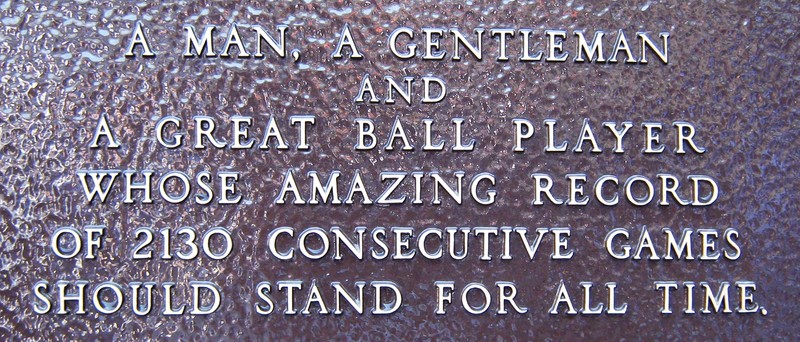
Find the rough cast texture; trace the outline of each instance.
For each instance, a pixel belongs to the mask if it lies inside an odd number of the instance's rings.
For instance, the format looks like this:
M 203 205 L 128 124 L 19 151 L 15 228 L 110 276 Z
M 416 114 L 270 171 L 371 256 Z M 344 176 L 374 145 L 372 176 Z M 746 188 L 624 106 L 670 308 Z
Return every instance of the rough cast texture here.
M 0 60 L 2 71 L 0 114 L 0 336 L 7 338 L 134 339 L 221 336 L 249 339 L 327 338 L 367 339 L 397 337 L 538 339 L 542 338 L 667 339 L 790 339 L 798 330 L 798 252 L 800 245 L 798 206 L 798 76 L 798 5 L 790 1 L 708 2 L 549 2 L 483 5 L 426 3 L 366 5 L 304 3 L 266 4 L 260 1 L 226 5 L 201 2 L 175 4 L 81 1 L 28 3 L 4 2 L 1 7 Z M 513 261 L 480 261 L 474 251 L 468 260 L 357 261 L 353 259 L 281 262 L 267 256 L 266 237 L 273 228 L 284 226 L 298 227 L 410 226 L 414 227 L 483 226 L 572 227 L 573 260 L 553 262 L 545 253 L 528 262 L 520 250 Z M 389 54 L 385 38 L 400 25 L 418 30 L 424 27 L 459 28 L 466 33 L 477 27 L 583 30 L 671 32 L 670 65 L 653 60 L 649 65 L 528 63 L 495 61 L 496 40 L 488 40 L 483 62 L 468 56 L 461 61 L 399 60 Z M 497 174 L 499 198 L 493 206 L 446 202 L 440 206 L 292 206 L 272 203 L 287 168 L 303 177 L 309 171 L 343 170 L 345 180 L 360 169 L 368 186 L 377 187 L 379 171 L 467 171 L 467 178 L 481 171 Z M 119 281 L 177 281 L 176 303 L 187 300 L 187 280 L 206 280 L 219 284 L 225 297 L 219 312 L 209 316 L 134 316 L 127 302 L 120 314 L 102 315 L 92 310 L 86 315 L 34 315 L 32 287 L 38 280 L 62 280 Z M 603 174 L 619 175 L 709 174 L 720 182 L 720 198 L 712 207 L 602 206 L 531 206 L 531 172 L 550 173 L 560 179 L 567 173 L 586 172 L 592 180 Z M 105 205 L 86 203 L 75 170 L 103 168 L 187 172 L 238 170 L 245 200 L 238 205 L 123 204 L 117 190 Z M 261 129 L 272 114 L 295 141 L 286 117 L 293 114 L 315 114 L 318 120 L 310 135 L 312 152 L 164 149 L 151 136 L 157 119 L 172 114 L 188 121 L 199 113 L 223 120 L 235 115 L 253 116 Z M 324 288 L 326 303 L 333 303 L 329 281 L 392 280 L 405 292 L 404 308 L 389 316 L 356 315 L 260 316 L 254 312 L 256 283 L 290 279 L 315 280 Z M 739 228 L 743 255 L 738 261 L 615 261 L 603 251 L 602 238 L 614 226 L 634 229 L 634 240 L 643 225 L 657 236 L 662 228 Z M 220 25 L 218 47 L 231 22 L 262 25 L 271 32 L 277 24 L 289 25 L 289 48 L 302 51 L 299 63 L 273 56 L 248 60 L 182 58 L 183 25 Z M 401 117 L 416 137 L 421 136 L 420 119 L 433 118 L 443 136 L 450 133 L 449 118 L 464 117 L 465 135 L 478 140 L 475 152 L 353 152 L 355 117 L 372 117 L 385 137 L 393 118 Z M 683 315 L 674 299 L 672 316 L 659 314 L 661 295 L 652 288 L 655 280 L 710 282 L 749 280 L 759 285 L 755 297 L 768 315 L 710 314 Z M 226 260 L 129 260 L 136 227 L 184 227 L 226 227 L 234 233 L 235 251 Z M 633 121 L 636 125 L 623 154 L 610 154 L 613 142 L 607 133 L 601 139 L 603 154 L 544 154 L 541 130 L 523 155 L 511 153 L 511 119 L 530 118 L 540 129 L 545 118 L 559 119 L 559 133 L 573 141 L 585 117 L 598 129 L 603 121 Z M 434 315 L 434 280 L 455 280 L 458 289 L 470 282 L 514 281 L 530 313 L 498 316 L 494 305 L 486 315 L 474 316 L 453 304 L 445 316 Z M 434 105 L 353 105 L 359 81 L 368 72 L 376 81 L 385 76 L 441 76 L 450 88 L 446 100 Z M 626 315 L 610 317 L 553 316 L 547 313 L 562 278 L 579 304 L 579 281 L 618 282 L 620 299 L 630 304 Z M 678 119 L 695 123 L 704 153 L 644 155 L 640 122 L 653 120 L 669 126 Z M 109 230 L 98 260 L 61 260 L 49 250 L 50 235 L 57 227 L 103 224 Z M 330 56 L 342 27 L 348 22 L 366 58 L 356 61 L 333 61 Z M 87 148 L 99 115 L 107 114 L 124 146 L 117 150 Z M 128 36 L 139 19 L 158 54 L 153 59 L 123 57 Z M 675 132 L 666 129 L 664 141 L 671 144 Z

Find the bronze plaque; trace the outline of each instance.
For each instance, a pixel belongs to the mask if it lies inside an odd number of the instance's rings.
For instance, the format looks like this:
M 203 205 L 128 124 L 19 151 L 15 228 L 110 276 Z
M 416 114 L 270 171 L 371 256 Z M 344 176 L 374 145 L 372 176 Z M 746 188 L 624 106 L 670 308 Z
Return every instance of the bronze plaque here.
M 269 340 L 307 339 L 366 340 L 421 339 L 506 340 L 648 339 L 793 340 L 800 329 L 798 298 L 798 167 L 798 4 L 787 1 L 737 2 L 644 1 L 327 3 L 75 2 L 5 2 L 1 3 L 0 62 L 3 67 L 0 110 L 0 280 L 0 335 L 3 339 L 80 340 L 218 339 Z

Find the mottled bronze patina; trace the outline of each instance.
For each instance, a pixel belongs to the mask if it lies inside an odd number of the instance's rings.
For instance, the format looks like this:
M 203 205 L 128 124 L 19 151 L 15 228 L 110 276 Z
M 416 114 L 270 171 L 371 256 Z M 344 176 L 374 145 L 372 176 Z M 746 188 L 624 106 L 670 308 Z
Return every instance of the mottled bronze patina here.
M 0 66 L 0 251 L 0 335 L 5 339 L 264 339 L 487 339 L 522 340 L 633 339 L 795 340 L 800 326 L 798 252 L 800 248 L 798 108 L 798 4 L 790 1 L 701 2 L 589 1 L 478 4 L 413 2 L 403 4 L 285 3 L 244 2 L 237 4 L 195 2 L 175 4 L 119 2 L 11 3 L 0 4 Z M 342 258 L 277 260 L 267 252 L 268 234 L 281 225 L 296 228 L 340 226 L 348 235 L 356 227 L 413 227 L 416 233 L 428 227 L 570 227 L 571 260 L 551 260 L 550 237 L 532 262 L 518 249 L 513 260 L 479 260 L 480 240 L 472 238 L 470 256 L 464 260 L 385 260 Z M 460 205 L 447 198 L 432 206 L 429 192 L 423 205 L 313 205 L 275 204 L 285 171 L 292 170 L 306 188 L 309 170 L 326 176 L 338 169 L 348 181 L 358 169 L 369 187 L 380 187 L 380 171 L 439 172 L 450 180 L 455 171 L 464 171 L 468 179 L 483 171 L 497 175 L 497 201 L 489 206 L 467 201 Z M 127 294 L 130 282 L 176 282 L 175 304 L 190 300 L 189 280 L 217 283 L 223 295 L 220 310 L 208 316 L 162 316 L 158 291 L 153 313 L 137 317 L 126 302 L 120 312 L 108 315 L 89 309 L 86 315 L 35 314 L 33 285 L 44 279 L 53 291 L 58 280 L 120 283 Z M 585 206 L 533 205 L 533 173 L 551 174 L 560 186 L 553 191 L 566 198 L 566 174 L 587 173 L 587 189 L 602 174 L 619 176 L 673 174 L 683 181 L 692 174 L 708 174 L 719 183 L 720 196 L 711 206 L 602 205 L 594 201 Z M 565 50 L 574 52 L 574 30 L 605 31 L 612 38 L 622 29 L 635 45 L 635 32 L 670 33 L 668 65 L 651 55 L 647 64 L 565 62 L 520 62 L 516 49 L 507 61 L 496 60 L 497 38 L 488 37 L 489 28 L 533 29 L 532 40 L 542 46 L 546 29 L 566 30 Z M 233 205 L 165 202 L 125 204 L 121 190 L 113 190 L 106 203 L 87 202 L 75 171 L 84 169 L 153 170 L 160 175 L 175 169 L 192 175 L 202 172 L 238 172 L 243 201 Z M 258 283 L 301 279 L 305 290 L 315 280 L 329 305 L 335 301 L 330 283 L 385 280 L 397 283 L 405 295 L 402 307 L 391 315 L 328 314 L 284 315 L 281 304 L 268 317 L 256 313 Z M 632 243 L 646 226 L 660 250 L 664 245 L 662 229 L 738 229 L 741 255 L 737 260 L 615 260 L 605 251 L 604 236 L 616 227 L 630 229 Z M 225 123 L 236 115 L 254 117 L 254 131 L 262 132 L 271 115 L 288 137 L 289 150 L 163 148 L 151 134 L 158 120 L 173 114 L 190 126 L 193 116 L 204 115 Z M 288 25 L 288 51 L 299 50 L 299 58 L 184 58 L 185 26 L 218 25 L 217 51 L 232 23 L 262 26 L 274 34 L 278 25 Z M 684 314 L 681 300 L 673 298 L 673 314 L 660 314 L 662 298 L 653 281 L 708 282 L 714 289 L 722 282 L 752 281 L 758 286 L 753 295 L 766 314 Z M 177 228 L 193 226 L 201 233 L 217 226 L 231 231 L 234 251 L 221 261 L 208 258 L 161 260 L 157 243 L 151 260 L 131 260 L 137 227 Z M 462 50 L 461 60 L 400 59 L 390 54 L 386 38 L 398 27 L 409 27 L 421 45 L 423 28 L 487 29 L 486 54 L 480 62 Z M 419 140 L 414 151 L 354 150 L 357 118 L 372 118 L 383 141 L 397 117 L 408 123 L 408 134 L 422 138 L 422 119 L 434 119 L 436 136 L 450 137 L 453 118 L 464 118 L 464 136 L 477 140 L 473 152 L 422 151 Z M 487 284 L 496 300 L 495 281 L 515 282 L 527 314 L 496 315 L 496 303 L 483 315 L 472 315 L 458 305 L 459 291 L 444 315 L 436 315 L 436 281 L 453 281 L 457 290 L 474 281 Z M 448 96 L 440 103 L 355 104 L 354 100 L 365 73 L 372 76 L 382 97 L 384 76 L 436 76 L 447 82 Z M 598 302 L 605 299 L 605 282 L 616 282 L 618 302 L 629 304 L 625 315 L 552 315 L 548 313 L 562 279 L 579 306 L 581 281 L 592 281 Z M 50 249 L 51 236 L 58 227 L 104 225 L 107 233 L 96 259 L 56 257 Z M 571 152 L 585 118 L 600 132 L 602 122 L 634 122 L 625 153 L 615 154 L 612 135 L 597 136 L 604 152 Z M 674 154 L 674 121 L 693 123 L 705 153 Z M 88 148 L 100 116 L 106 114 L 122 146 L 118 149 Z M 666 153 L 645 154 L 642 122 L 663 122 Z M 528 118 L 538 130 L 524 153 L 513 153 L 513 118 Z M 131 33 L 140 21 L 156 57 L 124 57 Z M 566 153 L 544 153 L 544 119 L 558 120 L 559 135 L 571 142 Z M 343 26 L 348 23 L 363 59 L 331 58 Z M 291 115 L 314 115 L 317 123 L 309 129 L 310 151 L 298 151 Z M 309 292 L 298 291 L 296 302 L 300 310 Z M 441 48 L 453 52 L 448 35 Z M 698 312 L 702 293 L 696 292 Z M 252 45 L 250 32 L 242 35 Z

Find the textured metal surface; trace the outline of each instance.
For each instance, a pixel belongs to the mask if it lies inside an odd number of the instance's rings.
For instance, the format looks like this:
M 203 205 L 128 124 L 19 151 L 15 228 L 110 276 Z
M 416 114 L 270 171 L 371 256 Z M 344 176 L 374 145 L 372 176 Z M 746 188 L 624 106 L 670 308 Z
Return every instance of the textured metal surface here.
M 119 339 L 228 337 L 285 339 L 292 338 L 379 339 L 391 337 L 538 339 L 542 338 L 663 339 L 792 339 L 800 328 L 798 253 L 800 249 L 798 122 L 798 4 L 791 2 L 547 2 L 477 5 L 431 3 L 350 5 L 345 3 L 223 4 L 197 2 L 176 4 L 108 2 L 19 3 L 11 1 L 0 5 L 0 63 L 3 71 L 0 86 L 0 336 L 20 338 Z M 297 228 L 341 226 L 349 231 L 355 226 L 483 226 L 572 227 L 573 260 L 553 261 L 540 254 L 534 261 L 422 260 L 279 261 L 267 256 L 265 239 L 272 228 L 285 225 Z M 387 54 L 386 35 L 399 26 L 448 28 L 501 27 L 671 32 L 671 64 L 646 66 L 497 62 L 490 56 L 483 61 L 402 61 Z M 390 206 L 297 206 L 272 204 L 284 171 L 291 167 L 297 172 L 343 170 L 346 179 L 357 168 L 377 186 L 376 174 L 383 170 L 492 172 L 498 176 L 500 194 L 495 205 Z M 177 281 L 182 289 L 188 280 L 206 280 L 218 284 L 225 293 L 221 310 L 207 317 L 134 316 L 128 309 L 113 315 L 36 315 L 32 308 L 32 285 L 39 280 Z M 602 207 L 530 206 L 530 172 L 608 174 L 708 174 L 720 181 L 721 197 L 712 207 Z M 703 155 L 641 155 L 642 141 L 638 135 L 627 142 L 627 154 L 543 154 L 538 147 L 524 154 L 511 153 L 510 121 L 515 117 L 558 119 L 565 135 L 576 136 L 584 117 L 598 126 L 601 121 L 690 121 L 698 128 L 698 139 L 709 151 Z M 312 152 L 161 149 L 149 135 L 159 117 L 205 114 L 223 120 L 234 115 L 254 116 L 263 125 L 270 114 L 279 119 L 310 112 L 320 121 L 312 130 Z M 234 206 L 154 203 L 127 205 L 116 195 L 104 205 L 86 204 L 75 170 L 88 168 L 151 169 L 161 172 L 239 171 L 245 202 Z M 406 295 L 403 309 L 386 317 L 363 315 L 258 316 L 254 311 L 256 283 L 290 279 L 316 281 L 394 280 Z M 733 262 L 613 260 L 601 249 L 604 235 L 613 227 L 660 231 L 661 227 L 739 228 L 743 257 Z M 290 25 L 290 48 L 302 50 L 300 63 L 274 58 L 239 60 L 181 58 L 183 25 L 231 24 Z M 396 116 L 414 124 L 427 117 L 445 124 L 451 117 L 464 117 L 467 134 L 479 141 L 475 151 L 466 153 L 353 152 L 353 117 L 373 118 L 385 133 Z M 653 280 L 708 282 L 751 280 L 757 283 L 756 299 L 769 315 L 709 314 L 659 314 L 661 298 L 653 288 Z M 236 249 L 226 260 L 129 260 L 133 229 L 140 227 L 226 227 L 234 233 Z M 453 305 L 446 316 L 435 316 L 433 281 L 452 280 L 460 287 L 470 282 L 514 281 L 520 289 L 519 300 L 531 310 L 526 314 L 473 316 Z M 358 83 L 366 72 L 375 76 L 438 75 L 446 80 L 451 92 L 443 103 L 431 105 L 353 105 Z M 617 281 L 629 312 L 623 316 L 575 317 L 547 314 L 561 278 L 577 291 L 579 281 Z M 60 260 L 49 251 L 49 237 L 57 227 L 106 224 L 109 234 L 98 260 Z M 349 23 L 366 57 L 359 61 L 332 61 L 330 57 L 343 24 Z M 106 112 L 124 145 L 118 150 L 88 149 L 97 118 Z M 141 20 L 158 56 L 150 59 L 122 57 L 135 21 Z

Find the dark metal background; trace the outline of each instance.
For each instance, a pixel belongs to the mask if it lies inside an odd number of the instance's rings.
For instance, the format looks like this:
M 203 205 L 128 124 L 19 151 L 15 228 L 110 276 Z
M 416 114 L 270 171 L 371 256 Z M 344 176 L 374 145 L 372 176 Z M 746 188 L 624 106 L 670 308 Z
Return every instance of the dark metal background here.
M 191 337 L 384 339 L 389 337 L 555 339 L 792 339 L 800 328 L 799 294 L 798 137 L 798 4 L 788 1 L 701 2 L 585 1 L 471 5 L 430 3 L 396 4 L 217 3 L 144 4 L 99 2 L 19 3 L 14 1 L 1 4 L 0 63 L 2 70 L 0 89 L 0 336 L 51 339 L 131 339 Z M 266 236 L 273 227 L 401 226 L 426 227 L 501 225 L 574 228 L 571 243 L 577 254 L 571 261 L 552 261 L 541 255 L 532 262 L 519 258 L 510 262 L 452 261 L 308 261 L 282 262 L 266 257 Z M 670 65 L 652 64 L 646 66 L 496 62 L 490 52 L 482 62 L 402 61 L 389 55 L 385 37 L 399 26 L 472 29 L 498 27 L 545 29 L 671 32 Z M 342 170 L 347 180 L 355 168 L 374 178 L 381 170 L 494 172 L 500 179 L 498 203 L 488 207 L 447 203 L 441 206 L 277 206 L 272 204 L 283 171 L 298 167 L 298 172 Z M 32 309 L 32 285 L 38 280 L 85 279 L 95 282 L 168 281 L 208 280 L 221 285 L 225 297 L 220 311 L 207 317 L 134 316 L 129 310 L 116 315 L 35 315 Z M 703 208 L 602 206 L 595 203 L 585 207 L 532 207 L 528 174 L 539 171 L 559 177 L 572 172 L 618 175 L 672 173 L 682 177 L 698 172 L 716 177 L 723 191 L 715 205 Z M 611 141 L 601 141 L 607 153 L 544 155 L 536 144 L 527 154 L 511 154 L 510 121 L 515 117 L 558 119 L 564 134 L 574 137 L 583 118 L 590 118 L 597 129 L 602 121 L 690 121 L 698 127 L 698 141 L 709 150 L 705 155 L 641 155 L 641 135 L 631 131 L 625 155 L 610 155 Z M 216 206 L 152 204 L 122 205 L 119 194 L 104 205 L 87 205 L 74 170 L 82 168 L 117 168 L 195 171 L 240 171 L 246 205 Z M 269 114 L 282 118 L 312 112 L 319 120 L 311 135 L 312 153 L 176 149 L 159 148 L 149 133 L 159 117 L 205 114 L 223 120 L 233 115 L 253 115 L 262 128 Z M 406 293 L 404 308 L 390 316 L 258 316 L 253 309 L 255 284 L 286 279 L 329 281 L 394 280 Z M 613 227 L 639 228 L 645 224 L 655 234 L 663 227 L 739 228 L 744 255 L 738 261 L 613 261 L 602 249 L 603 236 Z M 220 24 L 222 37 L 230 23 L 290 26 L 290 48 L 303 51 L 300 64 L 274 58 L 239 60 L 182 59 L 183 25 Z M 411 123 L 430 117 L 443 125 L 453 117 L 466 118 L 466 134 L 478 140 L 477 150 L 469 153 L 352 152 L 354 117 L 373 117 L 385 132 L 396 115 Z M 132 231 L 139 226 L 176 227 L 229 227 L 237 244 L 233 255 L 222 261 L 131 261 Z M 770 312 L 767 316 L 727 314 L 660 315 L 661 295 L 653 290 L 653 280 L 757 282 L 756 300 Z M 453 305 L 446 316 L 436 316 L 433 282 L 453 279 L 459 288 L 469 282 L 515 281 L 529 314 L 473 316 Z M 451 92 L 444 102 L 434 105 L 353 105 L 358 83 L 365 72 L 375 76 L 438 75 L 446 80 Z M 630 305 L 626 316 L 576 317 L 546 314 L 560 279 L 569 283 L 577 296 L 578 281 L 619 282 L 619 296 Z M 107 225 L 109 237 L 98 260 L 59 260 L 48 250 L 49 236 L 59 226 Z M 349 22 L 366 58 L 352 63 L 330 60 L 338 31 Z M 98 115 L 107 113 L 124 146 L 117 151 L 87 149 Z M 122 57 L 135 20 L 141 20 L 158 56 L 152 59 Z

